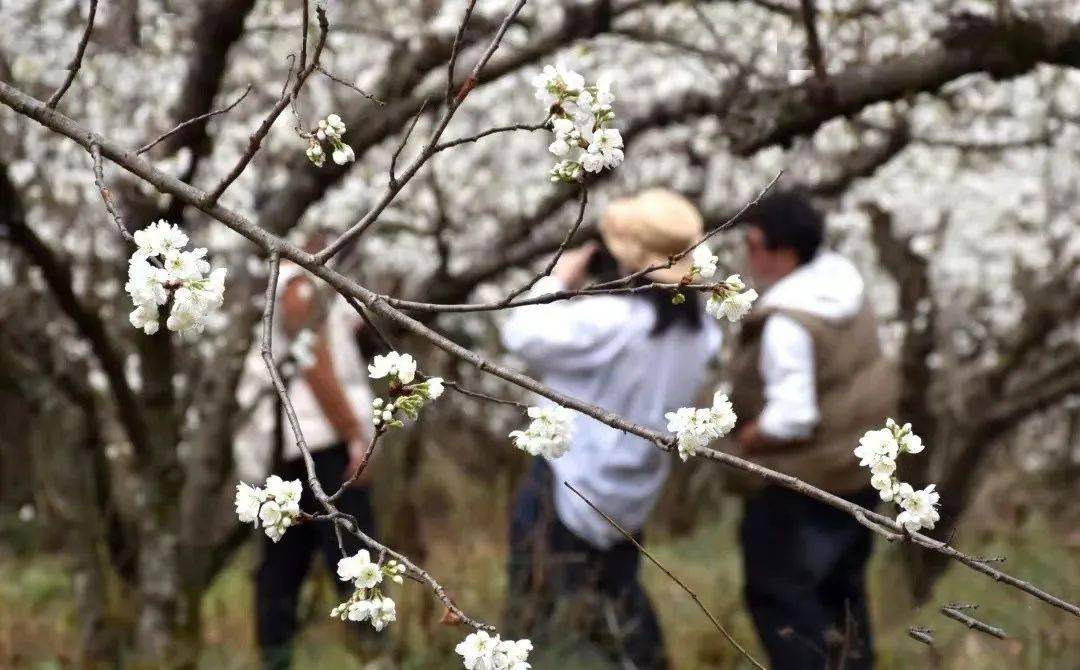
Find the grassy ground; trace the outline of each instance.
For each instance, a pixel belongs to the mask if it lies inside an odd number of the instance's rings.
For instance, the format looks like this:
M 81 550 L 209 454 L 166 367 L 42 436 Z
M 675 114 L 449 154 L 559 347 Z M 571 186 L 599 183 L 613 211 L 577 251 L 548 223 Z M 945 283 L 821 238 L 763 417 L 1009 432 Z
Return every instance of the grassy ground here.
M 899 557 L 893 547 L 878 545 L 870 576 L 879 668 L 1051 669 L 1080 668 L 1080 624 L 1071 616 L 957 565 L 940 581 L 931 603 L 916 611 L 906 596 Z M 308 622 L 297 646 L 296 667 L 309 670 L 361 667 L 361 657 L 381 659 L 368 667 L 413 669 L 460 667 L 450 652 L 464 631 L 435 625 L 442 612 L 420 586 L 411 584 L 395 589 L 400 619 L 384 637 L 381 652 L 358 652 L 341 625 L 326 619 L 335 597 L 328 578 L 324 575 L 308 584 L 303 618 Z M 71 608 L 73 586 L 62 556 L 28 553 L 19 556 L 0 550 L 0 668 L 63 669 L 77 639 L 77 613 Z M 484 505 L 445 505 L 442 514 L 425 527 L 429 549 L 426 565 L 439 576 L 469 613 L 498 623 L 503 605 L 504 576 L 501 515 L 509 487 L 497 485 L 490 488 L 502 492 Z M 740 563 L 733 537 L 738 507 L 733 502 L 687 537 L 654 540 L 649 546 L 659 560 L 693 587 L 726 628 L 759 658 L 764 659 L 740 600 Z M 257 555 L 253 548 L 245 548 L 214 584 L 204 603 L 205 643 L 201 667 L 210 670 L 238 670 L 256 667 L 253 635 L 251 571 Z M 1054 592 L 1075 598 L 1080 572 L 1075 549 L 1065 549 L 1045 518 L 1034 515 L 1011 529 L 984 534 L 969 526 L 965 548 L 979 555 L 1008 555 L 1007 569 Z M 647 587 L 660 613 L 674 669 L 747 667 L 678 587 L 652 566 L 643 567 Z M 980 618 L 1006 629 L 1010 638 L 1000 641 L 971 631 L 937 613 L 939 605 L 955 601 L 978 602 Z M 933 650 L 910 639 L 905 633 L 912 624 L 933 627 L 938 644 Z M 577 665 L 566 660 L 540 659 L 534 668 L 570 670 Z

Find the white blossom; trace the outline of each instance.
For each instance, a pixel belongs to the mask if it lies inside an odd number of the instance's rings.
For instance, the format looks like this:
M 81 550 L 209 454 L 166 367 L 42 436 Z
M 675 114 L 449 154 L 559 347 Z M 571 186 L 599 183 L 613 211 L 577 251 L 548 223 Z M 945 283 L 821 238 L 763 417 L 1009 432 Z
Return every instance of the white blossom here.
M 492 635 L 484 631 L 477 631 L 470 634 L 455 647 L 455 652 L 462 657 L 463 667 L 467 670 L 529 670 L 531 666 L 526 659 L 534 647 L 529 639 L 515 640 L 501 640 L 498 635 Z
M 339 560 L 337 566 L 337 572 L 340 579 L 344 581 L 352 581 L 357 588 L 366 589 L 372 588 L 382 581 L 383 575 L 378 565 L 370 560 L 370 553 L 365 549 L 350 557 L 346 557 Z
M 410 384 L 415 377 L 417 366 L 416 361 L 408 354 L 400 354 L 394 350 L 384 355 L 376 355 L 368 367 L 369 375 L 372 379 L 379 379 L 391 377 L 401 384 Z
M 526 411 L 531 421 L 525 430 L 514 430 L 509 435 L 516 447 L 534 456 L 541 455 L 547 458 L 560 458 L 570 449 L 572 436 L 574 413 L 570 410 L 559 406 L 550 407 L 531 407 Z
M 155 334 L 159 329 L 160 307 L 173 300 L 166 322 L 167 328 L 184 336 L 203 332 L 207 316 L 222 305 L 226 272 L 225 268 L 211 269 L 205 258 L 207 252 L 205 248 L 183 250 L 189 238 L 175 226 L 163 221 L 158 221 L 135 233 L 134 237 L 137 247 L 130 258 L 128 266 L 128 279 L 124 287 L 136 309 L 129 314 L 130 324 L 148 334 Z
M 916 454 L 923 451 L 925 447 L 920 437 L 912 432 L 911 424 L 898 425 L 892 418 L 886 420 L 886 428 L 865 432 L 853 454 L 859 458 L 859 465 L 870 469 L 871 474 L 870 483 L 883 501 L 894 501 L 901 510 L 895 521 L 911 533 L 925 527 L 931 530 L 939 519 L 937 508 L 939 496 L 932 484 L 921 490 L 916 490 L 908 483 L 900 481 L 896 476 L 897 467 L 896 460 L 900 453 Z
M 444 391 L 444 380 L 439 377 L 430 377 L 423 384 L 427 395 L 430 400 L 434 400 L 440 397 Z
M 385 597 L 375 598 L 369 601 L 370 605 L 368 617 L 372 626 L 376 631 L 380 631 L 388 624 L 396 620 L 396 604 L 392 599 Z
M 717 256 L 712 253 L 711 249 L 704 245 L 700 245 L 693 250 L 692 255 L 692 271 L 701 277 L 706 279 L 710 278 L 715 274 L 719 260 Z
M 262 504 L 259 514 L 259 518 L 263 525 L 265 534 L 273 541 L 276 542 L 283 536 L 287 528 L 292 525 L 293 519 L 287 513 L 280 504 L 272 500 L 268 500 Z
M 261 521 L 265 534 L 276 543 L 283 536 L 287 528 L 294 525 L 300 514 L 299 505 L 302 493 L 302 483 L 298 480 L 283 480 L 274 474 L 267 478 L 263 488 L 253 487 L 243 482 L 238 483 L 234 503 L 238 519 L 244 523 L 253 523 L 257 528 Z
M 181 231 L 177 225 L 169 223 L 163 220 L 159 220 L 134 233 L 133 237 L 139 251 L 146 257 L 163 256 L 170 251 L 180 249 L 187 245 L 188 241 L 187 235 Z
M 859 441 L 859 445 L 853 452 L 860 460 L 859 466 L 874 468 L 879 467 L 885 462 L 894 462 L 899 452 L 899 445 L 891 430 L 887 428 L 871 431 L 867 431 Z
M 727 395 L 718 391 L 714 395 L 712 408 L 692 408 L 684 407 L 665 414 L 668 424 L 667 429 L 676 435 L 679 457 L 685 461 L 700 449 L 730 432 L 736 423 L 737 418 Z
M 751 289 L 739 292 L 733 290 L 714 293 L 710 296 L 706 304 L 706 312 L 717 319 L 726 318 L 731 322 L 736 322 L 748 314 L 758 296 L 756 290 Z
M 546 66 L 533 82 L 537 89 L 536 96 L 544 105 L 551 118 L 551 124 L 554 140 L 549 144 L 548 151 L 560 159 L 550 172 L 551 180 L 557 182 L 578 183 L 586 173 L 598 173 L 622 164 L 624 142 L 619 130 L 607 126 L 615 118 L 611 107 L 614 100 L 610 78 L 602 76 L 595 86 L 587 86 L 583 77 L 562 64 Z
M 922 528 L 933 529 L 936 523 L 940 518 L 937 508 L 940 495 L 934 490 L 936 485 L 930 484 L 925 489 L 913 490 L 909 484 L 901 484 L 896 496 L 897 503 L 903 511 L 897 516 L 896 522 L 904 527 L 910 532 L 914 532 Z
M 129 321 L 135 328 L 143 330 L 145 334 L 152 335 L 159 330 L 159 314 L 157 306 L 149 303 L 144 303 L 131 312 L 129 316 Z
M 327 151 L 329 151 L 334 164 L 341 165 L 355 161 L 355 153 L 351 146 L 343 141 L 343 137 L 346 131 L 346 127 L 339 114 L 330 114 L 324 119 L 319 120 L 316 129 L 308 135 L 309 144 L 306 153 L 309 160 L 317 167 L 322 167 L 325 163 Z
M 244 482 L 239 482 L 236 488 L 235 505 L 237 516 L 242 523 L 257 523 L 260 507 L 265 498 L 264 492 L 260 489 L 249 485 Z

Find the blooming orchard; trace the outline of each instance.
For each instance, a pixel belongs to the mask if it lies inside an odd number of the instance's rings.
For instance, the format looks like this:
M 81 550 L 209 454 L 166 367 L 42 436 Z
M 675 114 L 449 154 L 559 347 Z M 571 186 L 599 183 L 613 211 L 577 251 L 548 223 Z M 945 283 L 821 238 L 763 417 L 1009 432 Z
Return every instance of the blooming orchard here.
M 599 173 L 605 169 L 618 167 L 623 161 L 623 141 L 620 131 L 606 126 L 616 118 L 611 106 L 614 101 L 610 78 L 601 77 L 594 86 L 587 86 L 583 77 L 561 63 L 554 66 L 548 64 L 534 80 L 537 99 L 543 103 L 550 117 L 555 140 L 549 145 L 549 151 L 561 159 L 550 171 L 552 181 L 572 183 L 581 181 L 585 173 Z
M 169 314 L 166 321 L 167 328 L 184 336 L 197 335 L 203 331 L 208 314 L 222 305 L 226 269 L 218 268 L 211 271 L 209 263 L 205 260 L 206 248 L 184 250 L 189 238 L 176 225 L 160 220 L 134 233 L 136 248 L 128 262 L 128 281 L 124 287 L 136 309 L 129 314 L 129 323 L 149 335 L 158 332 L 162 306 L 169 305 Z
M 936 509 L 939 501 L 939 495 L 932 484 L 921 490 L 914 489 L 910 484 L 900 481 L 896 476 L 896 459 L 900 453 L 917 454 L 924 450 L 924 445 L 920 437 L 912 432 L 910 422 L 900 426 L 890 417 L 885 428 L 866 432 L 853 452 L 860 460 L 860 465 L 870 469 L 872 487 L 879 492 L 882 501 L 894 501 L 901 510 L 895 521 L 911 532 L 924 528 L 932 529 L 940 517 Z
M 708 408 L 680 408 L 674 412 L 669 412 L 664 416 L 668 421 L 667 429 L 676 435 L 679 457 L 685 461 L 703 447 L 729 433 L 735 425 L 737 418 L 727 395 L 718 391 L 714 394 L 712 407 Z

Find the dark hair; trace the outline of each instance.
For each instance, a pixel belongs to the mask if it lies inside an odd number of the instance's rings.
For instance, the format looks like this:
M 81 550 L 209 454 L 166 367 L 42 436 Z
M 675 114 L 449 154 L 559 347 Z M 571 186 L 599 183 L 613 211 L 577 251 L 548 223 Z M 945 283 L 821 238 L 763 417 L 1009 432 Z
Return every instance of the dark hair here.
M 651 289 L 635 295 L 642 299 L 648 301 L 653 307 L 656 319 L 650 337 L 661 335 L 673 326 L 682 325 L 695 331 L 702 327 L 702 321 L 699 294 L 695 291 L 684 292 L 685 301 L 678 305 L 673 304 L 670 291 L 663 289 Z M 601 241 L 599 247 L 590 259 L 588 266 L 588 272 L 595 281 L 602 282 L 617 280 L 622 276 L 616 259 Z M 635 285 L 648 283 L 645 278 L 640 278 Z
M 764 236 L 766 247 L 770 249 L 789 248 L 795 252 L 801 265 L 809 262 L 816 254 L 824 236 L 824 220 L 805 196 L 795 192 L 781 192 L 767 197 L 751 209 L 747 216 L 746 224 L 760 229 Z

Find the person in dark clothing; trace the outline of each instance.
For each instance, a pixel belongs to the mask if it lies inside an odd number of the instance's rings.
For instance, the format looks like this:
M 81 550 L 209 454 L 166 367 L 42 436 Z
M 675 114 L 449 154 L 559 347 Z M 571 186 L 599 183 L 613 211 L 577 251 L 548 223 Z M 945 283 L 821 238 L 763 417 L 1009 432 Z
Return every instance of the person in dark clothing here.
M 277 543 L 263 537 L 263 557 L 256 574 L 257 634 L 266 670 L 282 670 L 291 666 L 292 642 L 298 630 L 297 613 L 300 593 L 315 554 L 320 554 L 330 575 L 334 575 L 342 552 L 332 525 L 325 523 L 307 523 L 291 527 Z M 313 453 L 316 473 L 325 491 L 334 492 L 340 485 L 349 460 L 346 444 L 338 443 Z M 374 536 L 376 527 L 368 486 L 352 486 L 344 491 L 336 503 L 339 510 L 356 518 L 361 530 L 370 536 Z M 306 482 L 307 476 L 302 461 L 294 459 L 283 464 L 277 473 L 285 480 L 296 479 Z M 321 511 L 309 488 L 305 485 L 300 504 L 302 511 L 310 513 Z M 343 533 L 341 539 L 346 553 L 351 556 L 364 547 L 355 536 Z M 349 583 L 335 579 L 335 584 L 342 601 L 350 595 L 352 587 Z M 369 629 L 358 624 L 350 624 L 361 634 Z
M 894 409 L 897 395 L 896 375 L 879 346 L 876 320 L 865 294 L 864 283 L 853 265 L 837 254 L 819 249 L 824 233 L 824 221 L 805 199 L 793 194 L 775 194 L 749 213 L 746 237 L 750 274 L 764 293 L 742 325 L 732 363 L 733 392 L 730 397 L 740 422 L 736 429 L 736 450 L 741 456 L 804 481 L 866 507 L 873 507 L 879 499 L 853 452 L 864 432 L 882 425 Z M 776 670 L 869 669 L 874 662 L 864 574 L 871 549 L 871 532 L 846 513 L 784 488 L 747 480 L 745 510 L 741 527 L 746 601 L 760 637 Z
M 576 535 L 560 522 L 553 509 L 551 468 L 543 459 L 537 459 L 518 497 L 511 516 L 509 576 L 512 608 L 512 629 L 529 632 L 536 639 L 563 637 L 564 646 L 592 643 L 605 654 L 627 659 L 639 669 L 664 668 L 667 664 L 662 634 L 655 612 L 637 576 L 640 563 L 640 553 L 630 541 L 621 540 L 605 550 L 598 549 Z M 643 543 L 643 533 L 634 533 L 635 540 Z M 575 632 L 584 634 L 586 640 L 575 636 Z

